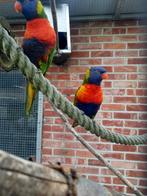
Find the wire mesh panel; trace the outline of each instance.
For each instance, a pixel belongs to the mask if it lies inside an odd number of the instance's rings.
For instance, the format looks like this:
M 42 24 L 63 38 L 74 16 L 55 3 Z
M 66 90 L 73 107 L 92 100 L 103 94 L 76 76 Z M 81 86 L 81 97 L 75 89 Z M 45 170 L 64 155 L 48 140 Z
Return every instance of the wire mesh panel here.
M 26 117 L 24 112 L 25 102 L 25 97 L 26 89 L 25 91 L 26 81 L 20 72 L 16 70 L 14 71 L 9 72 L 5 72 L 0 70 L 0 149 L 4 150 L 8 152 L 27 159 L 31 156 L 36 156 L 36 151 L 37 129 L 37 113 L 38 107 L 37 100 L 38 102 L 38 98 L 37 96 L 32 109 L 32 115 L 28 118 Z

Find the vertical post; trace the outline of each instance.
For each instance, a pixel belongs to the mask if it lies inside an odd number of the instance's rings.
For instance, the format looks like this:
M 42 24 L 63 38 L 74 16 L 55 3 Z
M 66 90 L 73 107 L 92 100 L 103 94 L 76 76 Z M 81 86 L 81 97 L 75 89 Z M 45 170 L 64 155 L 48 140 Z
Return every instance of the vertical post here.
M 57 16 L 56 5 L 56 0 L 50 0 L 51 12 L 52 12 L 53 22 L 54 28 L 56 32 L 56 40 L 57 40 L 56 44 L 56 48 L 58 55 L 59 53 L 59 43 L 58 28 Z
M 120 16 L 123 6 L 124 5 L 126 0 L 117 0 L 116 5 L 114 16 L 114 19 L 118 19 L 116 20 L 120 19 Z
M 36 161 L 37 163 L 41 163 L 41 152 L 42 136 L 42 126 L 43 110 L 43 95 L 40 91 L 38 94 L 38 109 L 37 124 L 37 134 L 36 149 Z

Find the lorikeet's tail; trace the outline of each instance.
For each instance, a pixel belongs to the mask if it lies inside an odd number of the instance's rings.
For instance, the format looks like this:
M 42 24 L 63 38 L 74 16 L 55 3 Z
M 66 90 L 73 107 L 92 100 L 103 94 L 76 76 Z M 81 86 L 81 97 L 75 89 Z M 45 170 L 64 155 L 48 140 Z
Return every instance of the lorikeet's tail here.
M 25 112 L 26 116 L 29 116 L 32 108 L 33 102 L 35 98 L 36 94 L 36 90 L 31 82 L 28 82 L 26 88 L 26 95 L 25 108 Z

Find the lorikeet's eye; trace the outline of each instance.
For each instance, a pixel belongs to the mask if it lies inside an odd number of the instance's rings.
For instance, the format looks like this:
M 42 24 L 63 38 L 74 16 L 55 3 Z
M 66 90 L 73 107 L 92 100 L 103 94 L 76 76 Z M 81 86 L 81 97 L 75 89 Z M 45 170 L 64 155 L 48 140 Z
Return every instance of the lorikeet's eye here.
M 101 73 L 97 70 L 95 70 L 95 72 L 100 74 Z

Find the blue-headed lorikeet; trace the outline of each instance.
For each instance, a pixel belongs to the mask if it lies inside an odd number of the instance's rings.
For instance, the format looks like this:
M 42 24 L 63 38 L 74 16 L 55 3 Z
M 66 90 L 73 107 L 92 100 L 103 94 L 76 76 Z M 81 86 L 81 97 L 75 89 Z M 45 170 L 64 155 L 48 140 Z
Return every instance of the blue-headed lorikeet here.
M 74 100 L 74 105 L 84 112 L 84 113 L 92 119 L 94 118 L 97 112 L 98 111 L 103 100 L 103 92 L 101 87 L 101 83 L 103 79 L 107 79 L 108 77 L 108 76 L 105 69 L 103 67 L 99 67 L 92 67 L 88 69 L 87 70 L 82 84 L 78 89 L 76 92 Z M 73 122 L 73 127 L 77 126 L 77 122 Z
M 15 3 L 15 10 L 22 13 L 26 19 L 26 28 L 24 36 L 23 44 L 22 45 L 24 53 L 25 53 L 33 64 L 39 69 L 40 69 L 44 76 L 48 69 L 48 68 L 51 64 L 55 53 L 56 38 L 56 34 L 55 31 L 51 25 L 44 10 L 44 8 L 40 0 L 17 0 Z M 28 81 L 28 83 L 26 89 L 26 94 L 25 111 L 26 115 L 30 114 L 34 98 L 35 98 L 36 92 L 37 91 L 34 87 L 32 83 Z

